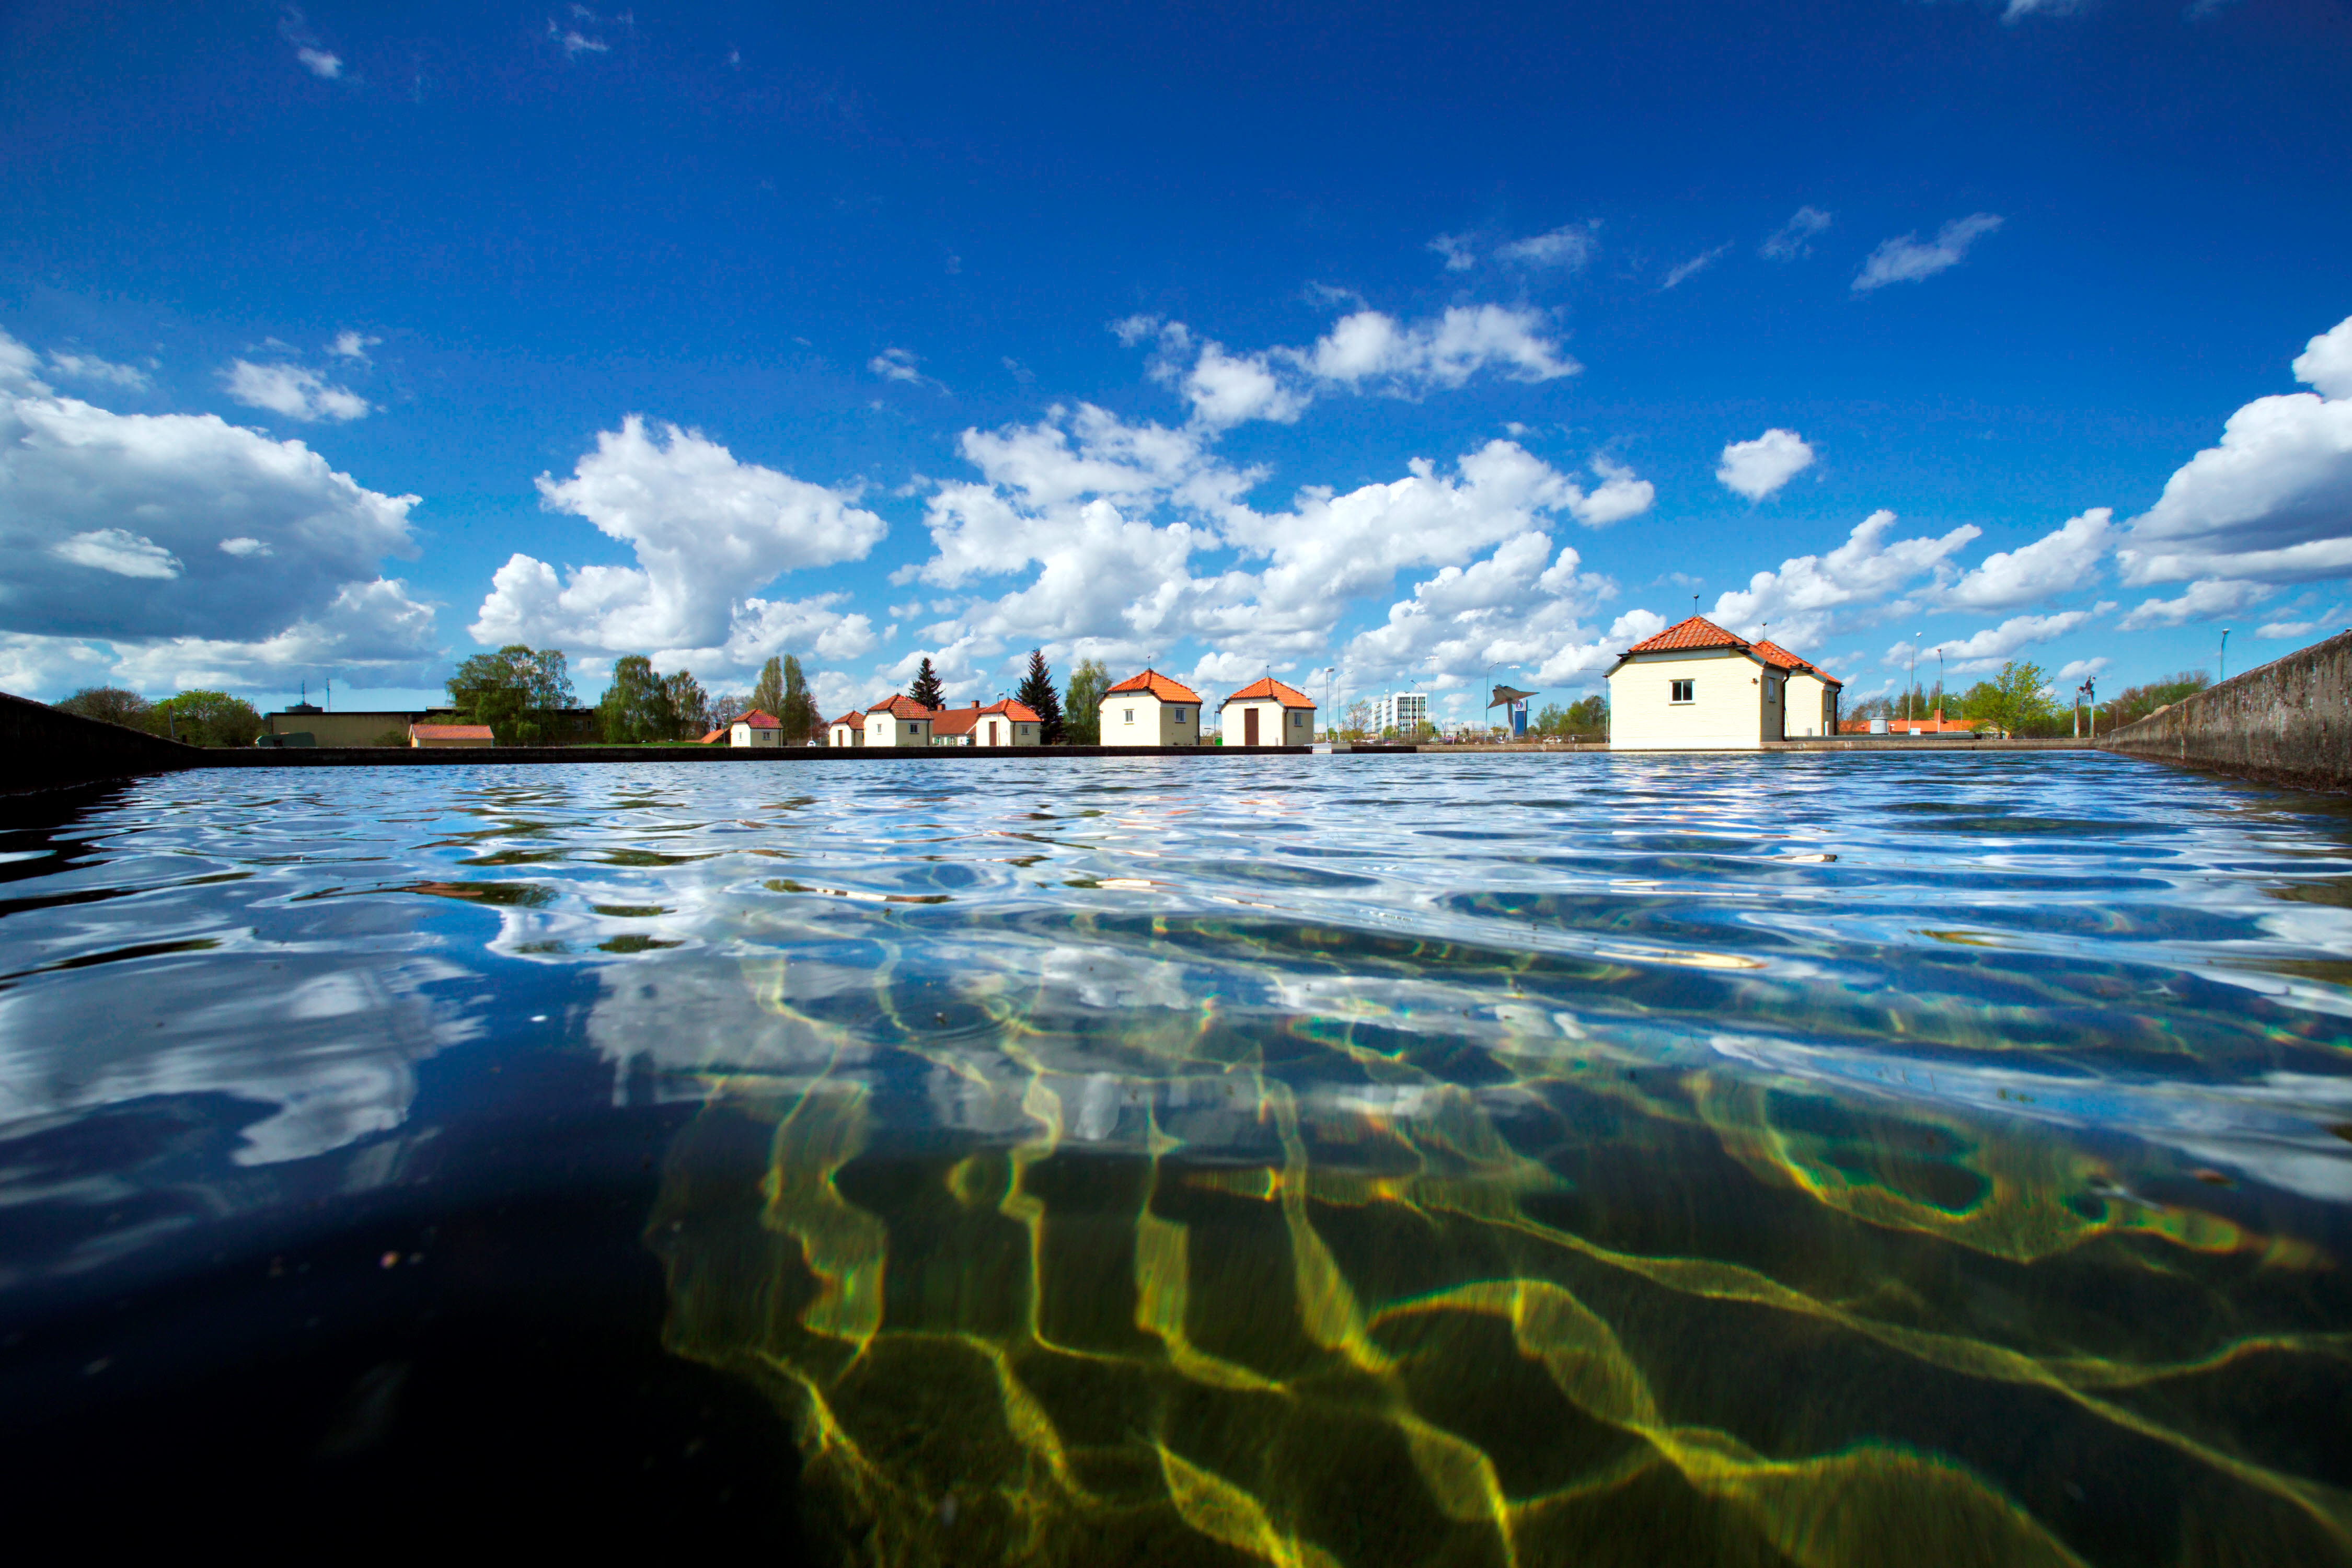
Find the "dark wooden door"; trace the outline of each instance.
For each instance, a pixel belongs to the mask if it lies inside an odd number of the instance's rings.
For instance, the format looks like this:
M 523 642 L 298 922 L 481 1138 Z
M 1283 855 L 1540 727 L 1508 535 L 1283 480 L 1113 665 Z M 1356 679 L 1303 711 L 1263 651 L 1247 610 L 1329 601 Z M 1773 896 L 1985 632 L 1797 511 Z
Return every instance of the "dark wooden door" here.
M 1259 712 L 1255 707 L 1244 710 L 1244 745 L 1249 747 L 1256 747 L 1259 743 Z

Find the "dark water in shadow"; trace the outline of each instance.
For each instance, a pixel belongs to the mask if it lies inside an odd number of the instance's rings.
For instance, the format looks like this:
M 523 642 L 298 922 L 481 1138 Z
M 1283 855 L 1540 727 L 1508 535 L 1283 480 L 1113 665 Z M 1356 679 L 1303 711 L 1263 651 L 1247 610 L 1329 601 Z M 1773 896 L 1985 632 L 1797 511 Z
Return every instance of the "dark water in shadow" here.
M 242 1509 L 269 1475 L 284 1506 L 419 1520 L 526 1499 L 548 1521 L 691 1519 L 777 1551 L 879 1563 L 2306 1563 L 2352 1559 L 2352 1302 L 2344 1278 L 2352 1170 L 2352 813 L 2101 756 L 1280 758 L 1213 767 L 1145 762 L 196 775 L 16 812 L 0 865 L 0 1410 L 14 1474 L 100 1491 L 123 1469 L 178 1476 L 184 1508 Z

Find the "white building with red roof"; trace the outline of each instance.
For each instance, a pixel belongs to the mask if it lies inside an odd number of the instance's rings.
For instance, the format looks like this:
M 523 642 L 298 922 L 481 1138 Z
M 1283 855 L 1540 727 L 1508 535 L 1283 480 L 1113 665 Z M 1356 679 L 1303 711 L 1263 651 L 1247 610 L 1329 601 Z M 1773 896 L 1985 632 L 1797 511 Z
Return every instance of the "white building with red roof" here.
M 902 746 L 929 746 L 932 741 L 932 728 L 938 713 L 903 694 L 896 694 L 863 711 L 864 745 L 874 747 Z
M 1268 676 L 1230 694 L 1220 706 L 1219 737 L 1223 747 L 1263 747 L 1312 745 L 1316 706 L 1310 697 Z
M 865 711 L 853 710 L 830 721 L 826 728 L 828 746 L 832 748 L 859 747 L 865 745 Z
M 1173 747 L 1200 745 L 1201 698 L 1189 688 L 1149 668 L 1109 688 L 1099 704 L 1101 744 L 1108 746 Z
M 754 709 L 736 716 L 730 725 L 730 742 L 732 747 L 775 747 L 783 744 L 783 731 L 781 721 L 761 710 Z
M 1611 748 L 1630 751 L 1759 749 L 1764 742 L 1801 735 L 1834 735 L 1841 683 L 1794 654 L 1769 642 L 1750 642 L 1696 615 L 1628 648 L 1609 672 Z
M 1025 705 L 1012 700 L 1002 699 L 984 708 L 974 699 L 969 707 L 940 710 L 933 725 L 933 744 L 994 747 L 1042 745 L 1044 722 L 1038 714 Z

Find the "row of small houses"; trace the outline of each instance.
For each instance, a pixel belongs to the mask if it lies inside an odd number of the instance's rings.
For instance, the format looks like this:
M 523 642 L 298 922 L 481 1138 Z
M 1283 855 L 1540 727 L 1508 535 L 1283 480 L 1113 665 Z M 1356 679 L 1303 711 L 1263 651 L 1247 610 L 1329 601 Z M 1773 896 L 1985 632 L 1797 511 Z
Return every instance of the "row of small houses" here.
M 1612 750 L 1748 750 L 1779 740 L 1831 736 L 1869 722 L 1840 723 L 1843 682 L 1811 662 L 1768 640 L 1746 640 L 1702 617 L 1693 616 L 1629 647 L 1608 673 Z M 1043 744 L 1043 721 L 1033 710 L 1015 700 L 932 710 L 902 694 L 833 719 L 824 730 L 829 747 L 1029 746 Z M 1108 689 L 1099 703 L 1100 742 L 1113 746 L 1187 747 L 1202 744 L 1203 700 L 1189 687 L 1149 668 Z M 1316 704 L 1303 693 L 1268 676 L 1234 691 L 1218 705 L 1223 746 L 1305 746 L 1314 740 Z M 705 744 L 782 746 L 788 741 L 777 718 L 756 710 L 702 737 Z M 488 729 L 417 725 L 411 744 L 490 744 Z M 1961 729 L 1969 721 L 1945 720 L 1939 709 L 1934 719 L 1900 721 L 1911 733 Z
M 824 728 L 828 747 L 1032 746 L 1044 743 L 1043 721 L 1032 709 L 1013 700 L 929 710 L 902 693 L 834 719 Z M 1100 742 L 1114 746 L 1183 747 L 1202 744 L 1203 702 L 1198 692 L 1149 668 L 1108 689 L 1098 707 Z M 1220 702 L 1219 731 L 1224 746 L 1267 747 L 1310 744 L 1315 734 L 1316 704 L 1303 693 L 1268 676 L 1235 691 Z M 736 747 L 792 744 L 776 717 L 755 710 L 702 738 L 707 744 L 725 740 Z

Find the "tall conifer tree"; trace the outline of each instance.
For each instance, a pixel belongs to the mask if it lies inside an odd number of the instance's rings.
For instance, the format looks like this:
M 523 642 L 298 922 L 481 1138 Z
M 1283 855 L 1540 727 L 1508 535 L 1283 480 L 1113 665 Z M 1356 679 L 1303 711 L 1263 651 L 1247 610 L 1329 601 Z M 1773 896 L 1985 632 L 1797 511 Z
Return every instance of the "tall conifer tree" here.
M 1047 745 L 1061 743 L 1065 726 L 1060 699 L 1040 648 L 1034 648 L 1027 671 L 1015 694 L 1017 700 L 1037 714 L 1041 721 L 1041 743 Z
M 945 706 L 943 685 L 927 655 L 922 659 L 918 672 L 908 691 L 908 697 L 922 707 L 936 710 Z

